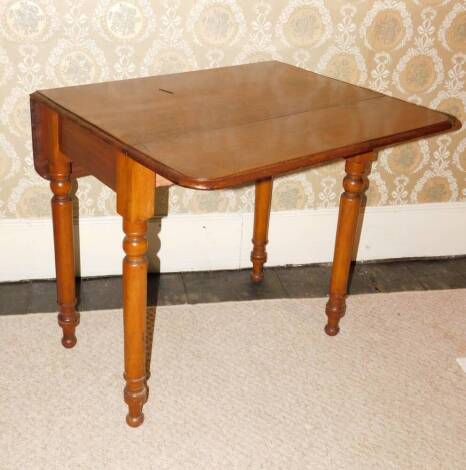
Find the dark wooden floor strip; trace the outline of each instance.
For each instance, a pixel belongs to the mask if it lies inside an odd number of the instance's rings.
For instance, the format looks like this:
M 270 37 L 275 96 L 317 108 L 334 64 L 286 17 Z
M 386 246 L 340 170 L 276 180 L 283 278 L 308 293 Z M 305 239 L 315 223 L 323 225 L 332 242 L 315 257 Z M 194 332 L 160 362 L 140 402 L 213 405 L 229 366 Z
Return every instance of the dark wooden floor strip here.
M 251 284 L 250 279 L 250 270 L 150 274 L 148 285 L 148 305 L 171 305 L 263 299 L 326 297 L 328 288 L 331 268 L 329 264 L 267 268 L 263 284 Z M 431 260 L 405 260 L 385 262 L 358 263 L 353 266 L 349 290 L 351 294 L 466 288 L 466 257 Z M 55 281 L 51 280 L 21 282 L 0 284 L 0 315 L 6 315 L 56 311 Z M 88 278 L 78 280 L 79 307 L 81 311 L 122 308 L 121 276 Z

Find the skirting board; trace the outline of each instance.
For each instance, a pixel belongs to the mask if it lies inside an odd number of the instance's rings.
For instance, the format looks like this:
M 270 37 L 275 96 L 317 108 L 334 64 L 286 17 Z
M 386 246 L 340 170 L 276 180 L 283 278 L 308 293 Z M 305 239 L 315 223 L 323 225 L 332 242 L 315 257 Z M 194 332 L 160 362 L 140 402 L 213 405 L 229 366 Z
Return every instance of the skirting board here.
M 253 219 L 253 214 L 230 214 L 203 214 L 193 215 L 177 214 L 151 220 L 148 234 L 150 271 L 172 272 L 249 268 Z M 376 207 L 366 208 L 357 256 L 357 260 L 369 260 L 414 257 L 452 256 L 466 254 L 466 202 Z M 328 262 L 332 260 L 337 218 L 337 208 L 272 212 L 270 224 L 267 266 Z M 47 219 L 2 219 L 0 223 L 0 282 L 33 279 L 55 278 L 51 220 Z M 81 276 L 121 275 L 122 241 L 121 218 L 109 217 L 81 218 L 79 224 L 80 270 Z

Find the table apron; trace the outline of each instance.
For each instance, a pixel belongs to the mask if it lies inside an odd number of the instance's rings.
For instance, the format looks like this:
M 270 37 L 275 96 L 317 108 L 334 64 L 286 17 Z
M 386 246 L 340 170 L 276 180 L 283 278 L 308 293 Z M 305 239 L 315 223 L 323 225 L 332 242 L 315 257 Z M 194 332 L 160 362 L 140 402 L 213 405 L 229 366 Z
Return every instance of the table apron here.
M 59 143 L 61 151 L 72 161 L 72 166 L 76 165 L 86 170 L 88 174 L 94 176 L 103 183 L 112 189 L 116 191 L 116 170 L 118 154 L 122 151 L 65 116 L 60 116 L 60 128 Z

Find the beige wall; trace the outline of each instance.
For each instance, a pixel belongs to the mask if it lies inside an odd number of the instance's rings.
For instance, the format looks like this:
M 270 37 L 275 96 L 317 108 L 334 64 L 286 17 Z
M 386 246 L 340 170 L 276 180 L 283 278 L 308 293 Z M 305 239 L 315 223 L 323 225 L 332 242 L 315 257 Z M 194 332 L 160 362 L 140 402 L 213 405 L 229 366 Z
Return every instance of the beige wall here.
M 317 0 L 261 1 L 243 0 L 0 0 L 0 216 L 12 218 L 49 216 L 49 193 L 47 183 L 35 175 L 32 164 L 28 94 L 36 89 L 249 62 L 274 58 L 454 114 L 464 122 L 465 115 L 466 3 L 453 0 L 361 0 L 357 1 Z M 455 133 L 382 152 L 372 175 L 369 204 L 378 205 L 466 200 L 466 129 Z M 338 164 L 276 180 L 273 204 L 275 210 L 336 206 L 340 189 L 342 165 Z M 170 190 L 169 212 L 242 212 L 252 210 L 253 193 L 250 188 L 209 193 L 175 188 Z M 114 214 L 114 198 L 110 191 L 91 177 L 80 181 L 80 210 L 83 215 Z

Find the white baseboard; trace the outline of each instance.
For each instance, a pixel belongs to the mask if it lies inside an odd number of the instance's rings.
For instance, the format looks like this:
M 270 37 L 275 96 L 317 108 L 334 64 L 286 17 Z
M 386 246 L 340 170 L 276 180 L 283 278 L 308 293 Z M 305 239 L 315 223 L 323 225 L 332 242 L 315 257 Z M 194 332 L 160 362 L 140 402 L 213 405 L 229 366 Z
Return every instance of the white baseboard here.
M 188 215 L 179 214 L 152 221 L 149 228 L 150 269 L 166 272 L 230 269 L 249 267 L 253 218 L 252 214 L 210 214 Z M 466 202 L 452 203 L 375 207 L 366 208 L 357 259 L 362 260 L 414 257 L 448 256 L 466 254 Z M 331 261 L 337 220 L 337 208 L 312 210 L 275 212 L 271 215 L 268 250 L 269 256 L 267 266 L 291 264 L 302 264 Z M 53 278 L 55 277 L 51 220 L 46 219 L 0 219 L 0 281 Z M 121 217 L 81 218 L 79 227 L 80 245 L 80 271 L 82 276 L 97 276 L 121 274 L 122 247 Z

